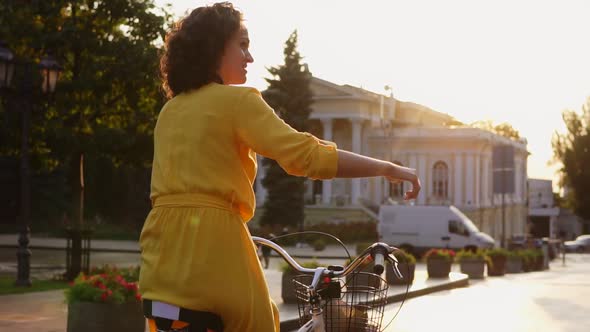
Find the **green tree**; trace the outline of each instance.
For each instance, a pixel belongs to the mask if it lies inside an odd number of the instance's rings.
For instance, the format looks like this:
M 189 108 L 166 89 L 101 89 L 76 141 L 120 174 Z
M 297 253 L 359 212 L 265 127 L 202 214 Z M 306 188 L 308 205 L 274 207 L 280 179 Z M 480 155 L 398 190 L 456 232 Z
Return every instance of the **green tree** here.
M 273 78 L 267 79 L 269 86 L 263 93 L 264 98 L 283 120 L 294 128 L 300 131 L 307 131 L 309 116 L 311 112 L 312 94 L 310 87 L 311 74 L 308 69 L 307 65 L 302 63 L 302 58 L 297 49 L 298 34 L 295 30 L 286 41 L 284 52 L 284 65 L 267 69 Z M 286 226 L 293 226 L 302 225 L 304 217 L 304 178 L 288 175 L 274 160 L 264 159 L 263 165 L 266 169 L 266 174 L 262 182 L 263 186 L 267 189 L 268 195 L 264 205 L 264 213 L 261 219 L 261 225 L 280 224 Z
M 152 0 L 82 0 L 56 1 L 9 1 L 0 3 L 0 35 L 16 55 L 37 61 L 47 52 L 53 53 L 64 68 L 55 96 L 48 104 L 44 98 L 34 98 L 31 140 L 33 170 L 37 173 L 59 169 L 65 170 L 68 198 L 73 220 L 79 205 L 80 158 L 83 153 L 87 167 L 85 176 L 87 184 L 86 199 L 87 212 L 107 214 L 115 212 L 128 213 L 129 194 L 125 187 L 131 181 L 95 181 L 104 178 L 110 173 L 124 173 L 118 179 L 134 179 L 126 173 L 144 173 L 150 166 L 152 154 L 152 130 L 159 110 L 164 101 L 157 79 L 158 51 L 172 16 L 164 9 L 156 8 Z M 18 130 L 13 130 L 0 144 L 0 153 L 7 155 L 18 153 Z M 5 123 L 13 120 L 8 110 L 0 110 L 7 115 L 2 117 Z M 92 167 L 94 163 L 105 167 Z
M 561 178 L 560 186 L 569 188 L 566 204 L 571 207 L 576 214 L 585 219 L 590 219 L 590 98 L 588 98 L 585 105 L 583 105 L 581 114 L 571 110 L 567 110 L 562 113 L 562 117 L 567 129 L 565 133 L 555 133 L 552 140 L 552 145 L 554 153 L 554 162 L 559 162 L 561 165 L 559 171 Z
M 472 127 L 483 129 L 502 136 L 515 139 L 519 139 L 520 135 L 518 131 L 510 124 L 506 122 L 495 125 L 492 120 L 481 120 L 475 122 L 470 125 Z

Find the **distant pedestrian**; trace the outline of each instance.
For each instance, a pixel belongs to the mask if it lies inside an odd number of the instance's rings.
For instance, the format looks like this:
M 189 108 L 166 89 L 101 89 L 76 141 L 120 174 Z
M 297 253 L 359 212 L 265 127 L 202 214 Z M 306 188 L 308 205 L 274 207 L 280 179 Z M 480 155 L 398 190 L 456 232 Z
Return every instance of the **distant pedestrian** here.
M 271 248 L 270 248 L 266 246 L 261 246 L 262 256 L 263 257 L 264 269 L 268 269 L 269 264 L 269 260 L 270 256 Z M 271 240 L 276 236 L 272 233 L 269 233 L 267 237 L 267 238 Z

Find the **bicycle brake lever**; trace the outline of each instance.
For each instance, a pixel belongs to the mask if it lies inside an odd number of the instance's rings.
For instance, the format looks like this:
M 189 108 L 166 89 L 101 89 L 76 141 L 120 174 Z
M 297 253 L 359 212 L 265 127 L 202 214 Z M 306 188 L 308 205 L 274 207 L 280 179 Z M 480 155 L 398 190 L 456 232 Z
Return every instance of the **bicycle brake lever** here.
M 392 254 L 390 254 L 389 253 L 388 258 L 392 266 L 392 268 L 395 274 L 398 279 L 403 279 L 403 276 L 398 267 L 398 261 L 396 257 Z

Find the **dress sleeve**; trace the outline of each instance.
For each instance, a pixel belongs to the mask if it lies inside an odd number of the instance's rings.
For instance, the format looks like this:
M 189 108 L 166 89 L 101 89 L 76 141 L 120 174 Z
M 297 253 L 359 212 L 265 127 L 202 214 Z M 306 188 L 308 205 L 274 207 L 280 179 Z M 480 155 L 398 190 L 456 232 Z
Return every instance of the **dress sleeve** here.
M 260 93 L 255 89 L 248 89 L 238 100 L 234 114 L 233 123 L 238 139 L 257 153 L 264 156 L 275 160 L 288 174 L 308 177 L 314 179 L 330 179 L 335 177 L 337 170 L 338 155 L 335 143 L 321 140 L 309 133 L 297 131 L 277 116 L 273 110 L 262 98 Z

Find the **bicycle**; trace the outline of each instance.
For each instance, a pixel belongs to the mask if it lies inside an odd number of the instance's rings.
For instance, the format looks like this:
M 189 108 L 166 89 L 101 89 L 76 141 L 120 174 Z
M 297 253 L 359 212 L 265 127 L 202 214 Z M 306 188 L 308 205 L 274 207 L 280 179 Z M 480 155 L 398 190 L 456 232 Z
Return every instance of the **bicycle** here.
M 381 325 L 387 297 L 388 284 L 381 276 L 385 269 L 385 260 L 390 263 L 394 272 L 399 279 L 404 278 L 398 268 L 398 262 L 393 252 L 399 249 L 380 242 L 374 243 L 365 250 L 347 266 L 333 265 L 311 269 L 300 266 L 281 246 L 270 240 L 253 236 L 252 239 L 255 244 L 269 247 L 274 250 L 292 267 L 301 274 L 293 279 L 296 291 L 298 305 L 300 328 L 297 332 L 329 332 L 333 331 L 364 332 L 381 332 Z M 222 319 L 214 313 L 190 310 L 155 301 L 144 299 L 144 313 L 150 325 L 150 331 L 181 331 L 218 332 L 223 331 Z M 360 266 L 374 261 L 373 273 L 357 271 Z M 348 276 L 352 276 L 347 280 L 342 280 Z

